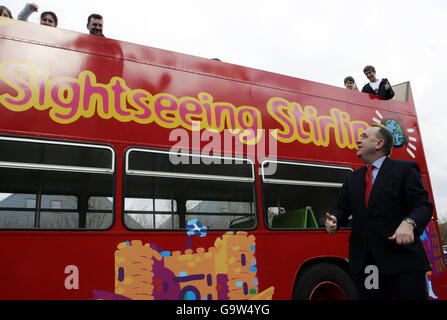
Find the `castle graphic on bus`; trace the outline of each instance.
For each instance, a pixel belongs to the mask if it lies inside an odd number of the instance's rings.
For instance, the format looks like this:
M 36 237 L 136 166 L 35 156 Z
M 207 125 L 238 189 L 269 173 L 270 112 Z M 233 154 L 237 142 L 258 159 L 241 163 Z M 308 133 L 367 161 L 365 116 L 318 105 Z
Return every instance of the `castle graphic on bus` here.
M 257 269 L 255 237 L 244 232 L 227 232 L 215 240 L 214 245 L 206 250 L 204 248 L 188 249 L 183 252 L 179 251 L 172 252 L 163 250 L 151 243 L 144 244 L 139 240 L 128 241 L 118 244 L 115 254 L 115 294 L 94 290 L 95 299 L 118 299 L 161 300 L 271 300 L 274 292 L 274 286 L 259 293 L 259 284 L 257 276 Z

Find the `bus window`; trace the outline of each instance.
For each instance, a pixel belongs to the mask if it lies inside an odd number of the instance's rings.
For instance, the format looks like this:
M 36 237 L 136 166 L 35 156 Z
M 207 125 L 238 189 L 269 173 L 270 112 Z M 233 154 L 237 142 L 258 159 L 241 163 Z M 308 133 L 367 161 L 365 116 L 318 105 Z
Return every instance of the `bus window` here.
M 33 228 L 34 224 L 34 214 L 36 203 L 36 195 L 32 194 L 22 194 L 18 193 L 14 194 L 8 193 L 0 193 L 0 227 L 9 229 L 16 228 Z
M 132 229 L 178 229 L 178 216 L 174 213 L 177 211 L 176 201 L 167 199 L 141 198 L 125 198 L 125 225 Z
M 114 151 L 108 147 L 75 143 L 0 136 L 0 178 L 2 182 L 0 186 L 0 229 L 70 230 L 81 229 L 105 229 L 110 227 L 113 217 L 109 209 L 108 223 L 92 223 L 89 200 L 92 196 L 104 194 L 113 195 Z
M 265 211 L 267 213 L 266 222 L 269 228 L 274 229 L 317 229 L 325 227 L 325 215 L 337 200 L 339 189 L 342 185 L 346 176 L 353 169 L 346 167 L 322 164 L 275 161 L 276 167 L 276 172 L 272 175 L 265 175 L 264 168 L 274 161 L 267 160 L 262 163 L 263 198 Z
M 188 200 L 186 203 L 187 213 L 187 220 L 198 219 L 202 224 L 207 226 L 211 229 L 220 229 L 224 226 L 228 226 L 229 229 L 242 228 L 254 228 L 253 214 L 254 216 L 253 202 L 219 201 L 197 200 L 192 201 Z
M 112 225 L 113 221 L 113 197 L 104 197 L 94 196 L 89 198 L 88 203 L 88 208 L 86 220 L 86 229 L 107 229 Z
M 130 229 L 150 229 L 185 230 L 188 220 L 198 219 L 209 230 L 252 229 L 256 226 L 255 185 L 253 162 L 246 159 L 240 159 L 189 154 L 184 154 L 144 149 L 129 149 L 126 154 L 125 199 L 125 213 L 124 224 Z
M 79 224 L 78 199 L 75 196 L 63 195 L 41 195 L 39 227 L 43 229 L 76 229 Z M 37 209 L 37 202 L 36 207 Z

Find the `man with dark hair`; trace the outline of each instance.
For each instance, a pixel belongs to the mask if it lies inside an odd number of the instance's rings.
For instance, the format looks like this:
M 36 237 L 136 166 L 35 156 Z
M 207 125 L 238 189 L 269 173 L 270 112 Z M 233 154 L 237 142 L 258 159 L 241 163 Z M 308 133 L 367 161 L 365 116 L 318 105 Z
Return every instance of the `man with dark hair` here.
M 376 79 L 376 71 L 374 67 L 369 65 L 364 68 L 363 72 L 370 82 L 364 85 L 362 92 L 371 94 L 379 96 L 386 100 L 392 99 L 394 96 L 394 92 L 389 82 L 386 78 L 380 79 Z
M 89 34 L 104 37 L 103 32 L 103 18 L 101 15 L 97 14 L 92 14 L 88 17 L 87 28 L 89 30 Z
M 422 185 L 420 169 L 415 161 L 393 160 L 388 157 L 391 153 L 393 144 L 393 134 L 387 129 L 377 124 L 366 129 L 357 143 L 357 155 L 366 165 L 348 175 L 340 191 L 338 202 L 326 215 L 326 230 L 331 235 L 352 216 L 352 231 L 349 241 L 349 266 L 357 285 L 359 298 L 368 300 L 387 299 L 427 299 L 425 283 L 425 274 L 429 266 L 420 237 L 432 217 L 433 206 L 429 201 L 428 193 Z M 367 284 L 371 269 L 376 267 L 378 283 L 372 287 Z
M 354 91 L 359 91 L 354 79 L 352 76 L 346 76 L 344 80 L 344 84 L 346 88 L 346 89 Z

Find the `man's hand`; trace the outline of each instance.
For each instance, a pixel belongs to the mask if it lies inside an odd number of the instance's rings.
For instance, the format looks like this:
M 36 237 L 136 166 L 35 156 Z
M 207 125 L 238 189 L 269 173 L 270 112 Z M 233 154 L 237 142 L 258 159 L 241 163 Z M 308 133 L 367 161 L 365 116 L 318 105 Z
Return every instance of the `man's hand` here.
M 392 236 L 387 239 L 391 241 L 395 241 L 399 245 L 406 245 L 410 244 L 414 242 L 414 234 L 413 230 L 414 228 L 412 224 L 404 220 L 401 223 L 395 232 Z
M 387 81 L 385 85 L 385 89 L 388 90 L 389 90 L 391 86 L 390 85 L 388 81 Z
M 31 11 L 37 12 L 39 7 L 38 6 L 36 3 L 28 3 L 27 5 Z
M 337 220 L 335 216 L 331 215 L 328 213 L 326 213 L 326 220 L 325 224 L 326 230 L 329 234 L 333 234 L 336 232 L 337 228 Z

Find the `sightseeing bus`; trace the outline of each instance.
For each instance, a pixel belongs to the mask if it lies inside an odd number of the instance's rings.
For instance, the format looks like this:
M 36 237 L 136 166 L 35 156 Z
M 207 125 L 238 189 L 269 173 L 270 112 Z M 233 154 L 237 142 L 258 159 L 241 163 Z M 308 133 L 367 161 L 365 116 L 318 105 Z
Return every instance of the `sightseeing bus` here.
M 386 101 L 370 95 L 318 83 L 222 62 L 90 35 L 0 18 L 0 299 L 214 300 L 323 299 L 356 299 L 356 290 L 348 271 L 348 253 L 349 221 L 334 236 L 325 232 L 325 214 L 335 204 L 346 175 L 364 165 L 356 156 L 356 139 L 372 123 L 381 123 L 393 132 L 395 139 L 392 158 L 416 161 L 421 168 L 423 184 L 433 198 L 420 130 L 409 83 L 395 86 L 396 99 Z M 435 211 L 422 237 L 431 268 L 425 280 L 430 299 L 445 299 L 447 295 L 444 259 Z

